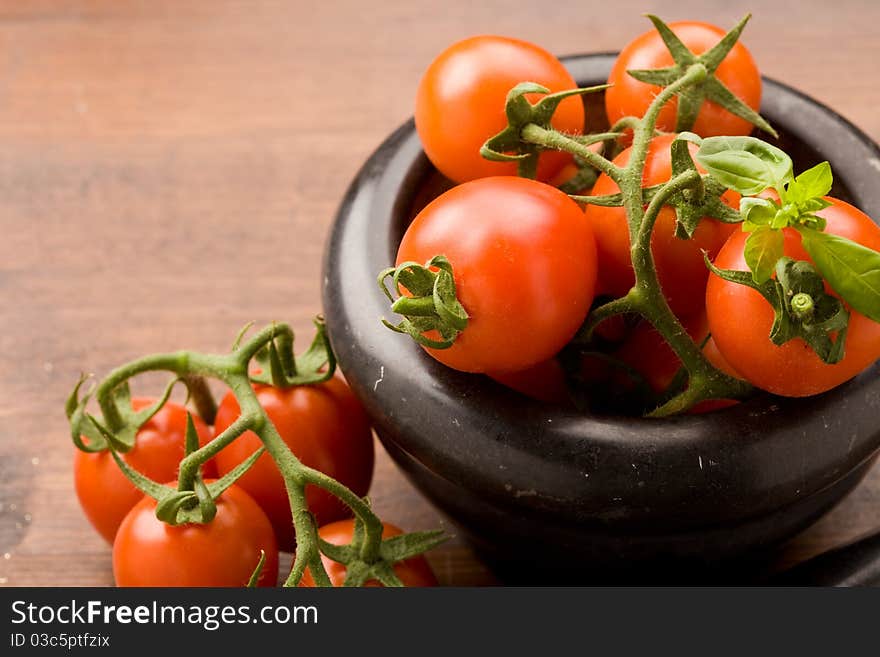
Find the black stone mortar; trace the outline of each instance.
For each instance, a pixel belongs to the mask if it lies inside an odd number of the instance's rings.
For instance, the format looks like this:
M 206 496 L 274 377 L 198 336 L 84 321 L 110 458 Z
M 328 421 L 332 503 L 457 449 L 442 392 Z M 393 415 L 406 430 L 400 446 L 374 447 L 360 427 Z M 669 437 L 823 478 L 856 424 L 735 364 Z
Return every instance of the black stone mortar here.
M 390 314 L 389 304 L 375 283 L 377 273 L 394 262 L 399 240 L 415 213 L 448 185 L 426 159 L 411 120 L 392 134 L 366 162 L 342 201 L 327 247 L 324 265 L 323 304 L 331 339 L 344 374 L 371 416 L 381 442 L 416 487 L 454 521 L 483 558 L 505 581 L 523 583 L 623 581 L 744 581 L 758 572 L 771 549 L 817 520 L 857 484 L 874 461 L 880 448 L 880 372 L 878 363 L 848 383 L 820 396 L 792 400 L 764 394 L 720 412 L 659 420 L 586 414 L 530 400 L 485 377 L 455 372 L 434 361 L 407 337 L 388 331 L 378 320 Z M 830 109 L 776 81 L 765 79 L 761 112 L 782 135 L 776 143 L 793 157 L 796 172 L 828 159 L 836 175 L 833 194 L 880 218 L 880 149 L 868 136 Z M 615 54 L 572 56 L 563 60 L 581 86 L 604 83 Z M 588 96 L 588 116 L 602 117 L 600 98 Z

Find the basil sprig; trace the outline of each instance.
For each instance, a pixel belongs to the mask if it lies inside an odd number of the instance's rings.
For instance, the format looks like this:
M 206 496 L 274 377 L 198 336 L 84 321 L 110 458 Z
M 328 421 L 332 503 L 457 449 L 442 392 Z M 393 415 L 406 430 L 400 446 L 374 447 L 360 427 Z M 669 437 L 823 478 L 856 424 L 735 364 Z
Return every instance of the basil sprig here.
M 801 229 L 802 244 L 818 269 L 834 290 L 855 310 L 876 322 L 880 322 L 880 253 L 840 236 L 814 230 Z
M 880 322 L 880 253 L 841 236 L 825 233 L 826 221 L 817 213 L 833 204 L 826 197 L 832 188 L 833 176 L 829 162 L 823 162 L 794 177 L 791 158 L 779 148 L 753 137 L 712 137 L 701 140 L 696 159 L 712 178 L 743 195 L 740 205 L 744 231 L 749 232 L 744 251 L 744 257 L 751 271 L 753 283 L 760 286 L 770 281 L 784 255 L 784 237 L 780 230 L 787 227 L 796 228 L 801 235 L 803 246 L 813 261 L 816 271 L 849 306 L 872 320 Z M 778 199 L 756 197 L 771 188 L 778 195 Z

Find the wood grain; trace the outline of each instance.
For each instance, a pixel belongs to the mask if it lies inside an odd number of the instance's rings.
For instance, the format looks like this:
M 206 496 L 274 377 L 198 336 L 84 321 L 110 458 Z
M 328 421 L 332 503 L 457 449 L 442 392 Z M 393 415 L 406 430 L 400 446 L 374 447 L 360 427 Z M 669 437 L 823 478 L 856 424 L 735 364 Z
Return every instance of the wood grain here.
M 434 55 L 453 40 L 476 33 L 496 32 L 533 40 L 560 54 L 614 50 L 648 26 L 640 14 L 650 11 L 671 19 L 691 17 L 731 26 L 744 10 L 727 1 L 616 2 L 614 17 L 580 1 L 558 0 L 550 8 L 541 3 L 386 0 L 380 3 L 287 1 L 1 1 L 0 10 L 0 311 L 0 583 L 10 585 L 110 585 L 110 551 L 83 519 L 72 492 L 70 447 L 62 402 L 81 370 L 103 374 L 115 365 L 148 352 L 185 348 L 224 350 L 239 327 L 249 321 L 288 320 L 305 333 L 319 306 L 319 269 L 324 240 L 342 191 L 368 153 L 410 114 L 418 76 Z M 781 79 L 835 108 L 876 139 L 880 138 L 880 86 L 877 74 L 879 5 L 870 1 L 810 2 L 762 3 L 744 38 L 766 74 Z M 782 558 L 789 563 L 859 535 L 879 524 L 880 472 L 876 469 L 840 507 L 789 545 Z M 373 489 L 376 507 L 383 517 L 410 528 L 430 528 L 444 523 L 381 453 Z M 491 577 L 457 538 L 430 556 L 444 584 L 491 584 Z

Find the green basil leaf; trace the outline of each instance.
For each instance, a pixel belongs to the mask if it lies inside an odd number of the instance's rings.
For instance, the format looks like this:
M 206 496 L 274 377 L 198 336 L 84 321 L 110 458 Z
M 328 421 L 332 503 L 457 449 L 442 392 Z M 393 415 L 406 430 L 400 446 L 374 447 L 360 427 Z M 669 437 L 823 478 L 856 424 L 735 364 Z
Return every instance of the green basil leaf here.
M 803 246 L 812 259 L 821 275 L 849 306 L 874 321 L 880 322 L 880 253 L 840 236 L 808 229 L 801 229 Z
M 777 212 L 777 208 L 771 200 L 755 197 L 741 197 L 739 209 L 744 221 L 743 230 L 749 232 L 753 231 L 760 226 L 768 225 L 773 219 Z
M 832 170 L 829 163 L 825 161 L 803 172 L 795 178 L 786 191 L 786 200 L 791 203 L 804 204 L 809 200 L 823 197 L 830 192 L 833 182 Z
M 806 199 L 801 205 L 802 212 L 807 213 L 812 213 L 817 212 L 832 205 L 832 203 L 820 197 Z
M 760 285 L 769 280 L 772 276 L 778 260 L 783 256 L 784 236 L 782 231 L 773 230 L 767 226 L 760 226 L 747 237 L 744 249 L 744 255 L 746 262 L 751 270 L 754 281 Z
M 761 140 L 751 137 L 711 137 L 703 140 L 696 158 L 711 176 L 727 187 L 747 196 L 753 196 L 771 187 L 781 187 L 783 183 L 792 177 L 792 162 L 788 155 L 781 150 Z

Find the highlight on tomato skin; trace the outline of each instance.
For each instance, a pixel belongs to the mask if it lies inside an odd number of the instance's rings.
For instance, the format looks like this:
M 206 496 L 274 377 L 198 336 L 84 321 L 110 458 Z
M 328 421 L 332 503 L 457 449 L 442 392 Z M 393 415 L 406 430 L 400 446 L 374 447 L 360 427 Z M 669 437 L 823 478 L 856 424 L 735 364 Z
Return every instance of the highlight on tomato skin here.
M 419 555 L 397 563 L 393 567 L 395 573 L 404 585 L 408 587 L 432 587 L 437 586 L 438 582 L 434 573 L 424 556 Z M 336 545 L 345 545 L 351 543 L 354 527 L 354 519 L 346 519 L 319 527 L 317 536 L 330 543 Z M 345 565 L 335 561 L 322 554 L 321 560 L 333 586 L 338 587 L 343 586 L 347 572 Z M 383 523 L 382 539 L 404 534 L 400 528 L 390 523 Z M 307 567 L 299 584 L 300 587 L 314 587 L 315 583 L 311 573 Z M 381 583 L 374 580 L 369 580 L 363 586 L 368 587 L 382 587 Z
M 482 35 L 465 39 L 449 46 L 428 67 L 419 83 L 415 106 L 415 124 L 426 154 L 438 170 L 445 176 L 458 183 L 484 177 L 516 174 L 516 163 L 494 162 L 485 159 L 479 154 L 484 142 L 506 127 L 505 103 L 508 92 L 519 83 L 526 81 L 535 82 L 554 92 L 577 88 L 577 84 L 565 67 L 554 55 L 532 43 L 502 36 Z M 562 101 L 551 122 L 554 127 L 568 134 L 580 134 L 584 128 L 584 112 L 581 98 L 574 97 Z M 571 161 L 571 156 L 558 151 L 548 151 L 540 154 L 537 179 L 548 181 L 567 163 Z M 531 103 L 538 99 L 532 95 L 527 95 Z
M 87 452 L 77 449 L 73 458 L 74 485 L 77 497 L 85 515 L 96 530 L 107 542 L 112 544 L 118 528 L 129 511 L 142 499 L 143 495 L 120 470 L 109 451 Z M 177 476 L 179 462 L 184 456 L 187 408 L 170 400 L 136 433 L 135 446 L 128 452 L 119 454 L 123 461 L 146 476 L 157 481 L 171 480 Z M 199 416 L 192 414 L 200 445 L 206 444 L 211 438 L 211 431 Z M 134 410 L 146 409 L 158 400 L 150 398 L 134 398 L 131 405 Z M 210 477 L 216 476 L 216 465 L 211 459 L 203 467 L 203 476 Z
M 468 182 L 447 191 L 423 209 L 408 228 L 400 244 L 396 262 L 424 262 L 441 253 L 452 264 L 457 296 L 469 316 L 467 327 L 448 349 L 425 348 L 429 354 L 442 363 L 457 370 L 478 373 L 524 370 L 550 358 L 560 351 L 582 325 L 593 300 L 597 267 L 593 233 L 579 206 L 562 192 L 546 184 L 518 177 L 490 177 Z
M 880 358 L 880 324 L 851 309 L 843 360 L 833 365 L 824 363 L 802 339 L 796 338 L 778 346 L 772 343 L 769 337 L 774 315 L 772 307 L 758 292 L 748 287 L 728 282 L 713 274 L 709 278 L 706 294 L 706 303 L 710 329 L 721 354 L 744 378 L 757 387 L 777 395 L 797 397 L 814 395 L 831 389 L 854 377 Z M 875 250 L 880 250 L 880 228 L 863 212 L 843 201 L 826 197 L 834 204 L 816 213 L 827 221 L 825 232 L 842 236 Z M 713 261 L 720 269 L 749 270 L 743 253 L 748 233 L 737 231 L 732 235 Z M 800 234 L 794 229 L 784 228 L 784 254 L 797 260 L 811 260 L 802 246 Z
M 251 497 L 236 485 L 231 485 L 216 499 L 217 515 L 207 524 L 194 523 L 171 526 L 155 517 L 156 501 L 147 495 L 132 508 L 121 524 L 113 545 L 113 569 L 116 585 L 121 587 L 245 587 L 260 560 L 261 553 L 265 553 L 265 561 L 258 580 L 258 587 L 276 586 L 278 574 L 278 548 L 273 529 L 266 515 Z M 169 482 L 170 487 L 178 482 Z
M 636 38 L 624 47 L 614 64 L 607 82 L 612 85 L 605 93 L 606 113 L 611 124 L 626 116 L 641 117 L 659 91 L 659 87 L 639 81 L 626 72 L 630 70 L 666 68 L 675 62 L 657 30 L 652 28 Z M 759 111 L 762 92 L 760 72 L 750 52 L 739 40 L 720 64 L 715 74 L 733 94 L 754 110 Z M 691 131 L 703 137 L 720 136 L 749 135 L 753 129 L 752 124 L 710 101 L 706 101 L 701 108 Z M 694 54 L 700 55 L 716 45 L 726 32 L 721 27 L 698 21 L 680 21 L 667 24 Z M 661 109 L 656 128 L 667 133 L 676 130 L 677 97 L 672 99 Z

